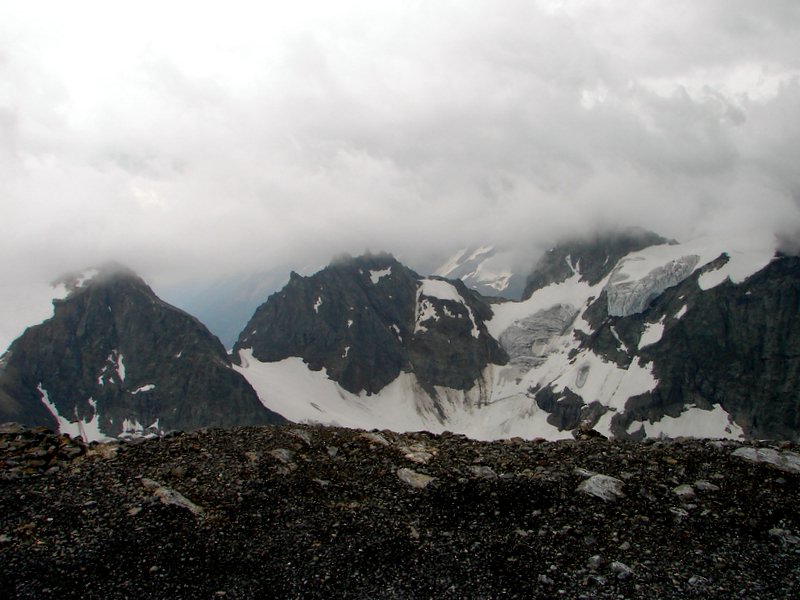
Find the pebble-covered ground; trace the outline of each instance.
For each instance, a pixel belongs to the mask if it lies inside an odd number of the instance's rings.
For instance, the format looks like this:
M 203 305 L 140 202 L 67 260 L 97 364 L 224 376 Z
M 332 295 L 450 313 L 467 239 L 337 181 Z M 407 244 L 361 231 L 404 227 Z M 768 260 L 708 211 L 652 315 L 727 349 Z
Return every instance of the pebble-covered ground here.
M 486 444 L 455 435 L 401 434 L 303 426 L 208 430 L 150 440 L 91 446 L 41 430 L 0 425 L 0 596 L 12 598 L 681 598 L 800 598 L 800 456 L 794 443 L 743 445 L 731 442 L 684 440 L 626 443 L 599 439 L 553 442 L 513 440 Z

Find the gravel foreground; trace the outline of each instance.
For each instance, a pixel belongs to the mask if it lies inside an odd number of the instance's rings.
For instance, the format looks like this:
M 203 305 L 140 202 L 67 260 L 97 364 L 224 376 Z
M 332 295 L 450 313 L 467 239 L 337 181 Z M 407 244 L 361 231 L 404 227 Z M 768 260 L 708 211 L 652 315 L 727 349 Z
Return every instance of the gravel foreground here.
M 513 440 L 488 443 L 448 434 L 370 432 L 313 426 L 213 429 L 155 439 L 88 446 L 42 429 L 0 425 L 0 591 L 12 598 L 800 598 L 800 458 L 795 444 L 681 440 L 628 443 L 595 438 L 555 442 Z

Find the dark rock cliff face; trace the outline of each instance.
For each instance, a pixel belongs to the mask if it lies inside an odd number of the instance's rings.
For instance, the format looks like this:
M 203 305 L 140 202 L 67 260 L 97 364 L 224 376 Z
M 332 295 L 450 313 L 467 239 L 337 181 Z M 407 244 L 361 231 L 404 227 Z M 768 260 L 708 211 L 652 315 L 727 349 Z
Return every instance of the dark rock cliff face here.
M 266 424 L 284 422 L 282 418 L 263 407 L 248 382 L 232 369 L 224 348 L 197 319 L 161 301 L 143 281 L 130 271 L 116 267 L 105 271 L 72 292 L 65 300 L 55 301 L 55 317 L 29 329 L 13 343 L 0 364 L 0 421 L 14 420 L 29 424 L 44 424 L 54 428 L 59 425 L 45 402 L 50 402 L 61 417 L 73 422 L 91 422 L 94 418 L 102 433 L 114 436 L 124 431 L 124 425 L 145 428 L 157 422 L 158 429 L 193 429 L 210 425 Z
M 535 291 L 551 284 L 563 282 L 577 272 L 581 273 L 581 279 L 594 286 L 613 270 L 619 260 L 627 254 L 655 245 L 668 243 L 668 240 L 654 233 L 638 228 L 631 228 L 619 233 L 599 235 L 592 238 L 572 241 L 562 243 L 545 253 L 536 265 L 527 279 L 523 299 L 530 298 Z
M 597 329 L 583 340 L 583 346 L 625 368 L 631 361 L 652 362 L 653 372 L 659 383 L 653 391 L 630 399 L 623 414 L 613 418 L 612 429 L 617 436 L 626 437 L 629 425 L 635 421 L 657 420 L 666 415 L 677 416 L 687 404 L 709 409 L 719 403 L 750 438 L 797 439 L 800 434 L 800 257 L 778 257 L 766 267 L 737 286 L 729 281 L 705 291 L 698 286 L 698 278 L 703 272 L 721 265 L 728 260 L 723 256 L 658 297 L 643 313 L 622 318 L 608 317 L 604 310 L 605 295 L 601 296 L 583 316 Z M 663 322 L 664 330 L 658 342 L 639 348 L 641 336 L 646 326 Z
M 648 403 L 669 408 L 679 402 L 720 404 L 752 438 L 797 439 L 800 434 L 800 258 L 782 256 L 738 286 L 727 282 L 702 293 L 694 277 L 652 306 L 650 320 L 660 313 L 668 324 L 660 342 L 641 350 L 642 359 L 654 361 L 654 373 L 660 382 Z M 678 319 L 673 318 L 683 306 L 687 307 L 685 315 Z M 633 409 L 639 402 L 632 400 Z
M 287 286 L 258 308 L 234 347 L 234 357 L 242 349 L 251 349 L 254 357 L 262 361 L 277 361 L 292 356 L 302 357 L 312 370 L 326 369 L 329 376 L 349 392 L 377 393 L 403 371 L 414 371 L 423 386 L 439 385 L 469 390 L 489 362 L 505 362 L 506 356 L 495 340 L 488 335 L 483 322 L 492 315 L 490 306 L 477 294 L 468 290 L 461 281 L 450 281 L 464 302 L 427 296 L 422 291 L 421 277 L 387 254 L 370 254 L 357 258 L 343 257 L 313 276 L 303 277 L 293 273 Z

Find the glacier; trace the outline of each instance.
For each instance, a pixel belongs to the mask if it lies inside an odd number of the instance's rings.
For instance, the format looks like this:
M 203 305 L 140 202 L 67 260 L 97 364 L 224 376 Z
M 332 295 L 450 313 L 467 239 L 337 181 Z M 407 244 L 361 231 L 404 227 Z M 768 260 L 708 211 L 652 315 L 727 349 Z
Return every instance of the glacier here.
M 639 279 L 632 279 L 626 271 L 631 262 L 645 259 L 641 257 L 623 258 L 611 275 L 606 288 L 608 300 L 608 312 L 610 316 L 624 317 L 640 313 L 646 309 L 652 301 L 667 289 L 681 282 L 694 271 L 700 259 L 698 255 L 688 255 L 671 260 L 665 264 L 657 266 Z

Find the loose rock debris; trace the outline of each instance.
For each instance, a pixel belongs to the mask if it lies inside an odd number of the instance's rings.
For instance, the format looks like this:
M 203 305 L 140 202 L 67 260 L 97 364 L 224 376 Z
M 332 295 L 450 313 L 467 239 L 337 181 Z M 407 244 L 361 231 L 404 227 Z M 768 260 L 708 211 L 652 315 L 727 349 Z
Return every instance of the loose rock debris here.
M 150 440 L 92 446 L 42 429 L 0 425 L 0 589 L 8 598 L 557 598 L 800 598 L 800 474 L 791 469 L 797 444 L 749 444 L 696 440 L 620 442 L 598 438 L 552 442 L 516 440 L 486 443 L 451 434 L 372 432 L 295 425 L 276 428 L 213 429 Z

